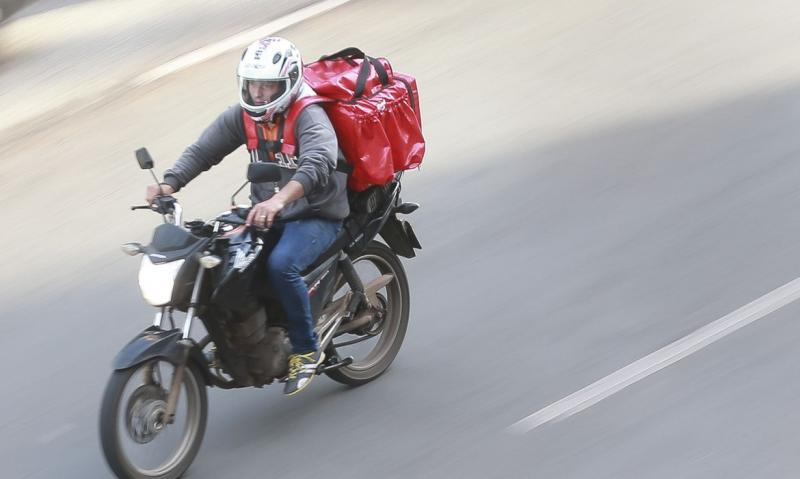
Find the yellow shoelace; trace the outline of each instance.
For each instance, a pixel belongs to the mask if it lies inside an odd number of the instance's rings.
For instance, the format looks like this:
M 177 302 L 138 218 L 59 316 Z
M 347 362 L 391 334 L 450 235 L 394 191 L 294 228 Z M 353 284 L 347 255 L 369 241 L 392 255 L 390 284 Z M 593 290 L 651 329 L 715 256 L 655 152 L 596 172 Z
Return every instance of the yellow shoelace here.
M 294 354 L 290 355 L 289 362 L 289 371 L 287 377 L 289 379 L 295 379 L 300 371 L 301 371 L 305 363 L 304 363 L 303 359 L 307 359 L 313 362 L 313 356 L 314 352 L 303 354 Z

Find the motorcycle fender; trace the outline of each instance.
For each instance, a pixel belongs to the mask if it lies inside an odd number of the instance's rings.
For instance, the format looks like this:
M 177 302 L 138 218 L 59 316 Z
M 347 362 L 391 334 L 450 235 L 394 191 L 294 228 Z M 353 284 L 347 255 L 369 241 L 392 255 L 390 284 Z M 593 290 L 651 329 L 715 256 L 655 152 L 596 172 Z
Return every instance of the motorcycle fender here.
M 416 256 L 415 249 L 421 249 L 421 246 L 410 224 L 406 221 L 399 220 L 396 215 L 391 215 L 384 224 L 380 231 L 381 236 L 395 253 L 406 258 L 412 258 Z
M 180 363 L 182 359 L 182 347 L 179 343 L 182 337 L 182 332 L 179 328 L 168 331 L 152 326 L 140 333 L 119 352 L 113 362 L 113 369 L 118 370 L 128 369 L 154 358 L 162 358 L 174 364 Z M 192 348 L 190 355 L 190 360 L 198 360 L 197 355 L 203 355 L 197 348 Z

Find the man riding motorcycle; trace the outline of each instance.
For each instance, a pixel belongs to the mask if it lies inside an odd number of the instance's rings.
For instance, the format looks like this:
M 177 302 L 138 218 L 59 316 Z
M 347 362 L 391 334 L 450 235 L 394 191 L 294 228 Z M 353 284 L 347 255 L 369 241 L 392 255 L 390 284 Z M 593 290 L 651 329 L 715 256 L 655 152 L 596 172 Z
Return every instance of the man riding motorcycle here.
M 300 274 L 333 242 L 349 212 L 346 190 L 347 176 L 336 169 L 340 153 L 335 132 L 324 110 L 318 105 L 308 105 L 298 116 L 295 128 L 297 148 L 292 156 L 280 152 L 286 114 L 291 104 L 299 98 L 316 94 L 303 80 L 301 54 L 290 41 L 277 37 L 268 37 L 248 45 L 238 65 L 239 103 L 228 108 L 219 116 L 164 174 L 164 183 L 147 186 L 146 199 L 151 204 L 158 195 L 170 195 L 178 191 L 202 172 L 219 163 L 223 158 L 248 141 L 246 128 L 256 128 L 258 145 L 248 144 L 252 161 L 276 161 L 281 167 L 281 179 L 276 193 L 272 184 L 251 184 L 252 207 L 246 224 L 270 229 L 268 243 L 275 244 L 266 260 L 268 280 L 286 314 L 292 350 L 284 393 L 291 396 L 309 385 L 319 364 L 324 360 L 314 328 L 307 287 Z

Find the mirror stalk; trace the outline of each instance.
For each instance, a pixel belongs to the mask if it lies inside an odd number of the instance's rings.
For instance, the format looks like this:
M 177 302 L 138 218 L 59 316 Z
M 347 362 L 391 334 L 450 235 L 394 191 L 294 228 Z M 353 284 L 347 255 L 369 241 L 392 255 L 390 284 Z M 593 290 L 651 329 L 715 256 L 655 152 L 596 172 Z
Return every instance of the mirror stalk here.
M 234 207 L 236 206 L 235 197 L 242 189 L 250 183 L 249 181 L 246 181 L 242 186 L 237 189 L 231 197 L 231 206 Z
M 151 174 L 156 184 L 158 184 L 161 195 L 162 196 L 166 196 L 164 191 L 163 189 L 163 185 L 159 181 L 152 168 L 148 170 Z

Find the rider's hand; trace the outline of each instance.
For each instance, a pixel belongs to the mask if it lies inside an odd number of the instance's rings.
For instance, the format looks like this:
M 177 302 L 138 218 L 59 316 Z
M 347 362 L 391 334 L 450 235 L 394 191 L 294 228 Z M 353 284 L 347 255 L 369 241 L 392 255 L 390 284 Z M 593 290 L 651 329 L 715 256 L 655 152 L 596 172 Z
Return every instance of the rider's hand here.
M 171 195 L 176 192 L 172 187 L 166 184 L 154 184 L 147 186 L 146 192 L 146 200 L 147 204 L 152 204 L 157 196 L 161 196 L 165 195 L 167 196 Z
M 285 207 L 285 203 L 277 196 L 273 196 L 272 198 L 257 204 L 252 207 L 245 224 L 249 226 L 252 225 L 263 228 L 263 227 L 270 228 L 277 214 Z

